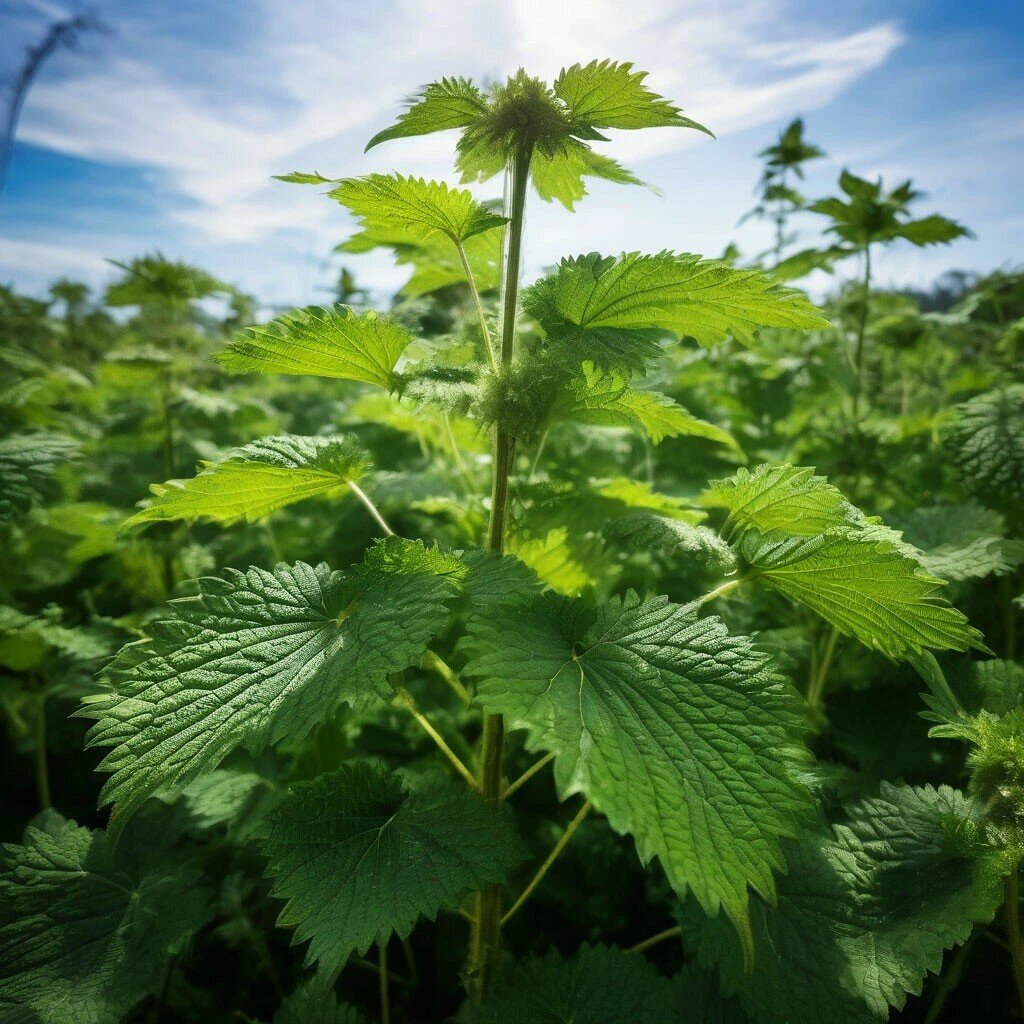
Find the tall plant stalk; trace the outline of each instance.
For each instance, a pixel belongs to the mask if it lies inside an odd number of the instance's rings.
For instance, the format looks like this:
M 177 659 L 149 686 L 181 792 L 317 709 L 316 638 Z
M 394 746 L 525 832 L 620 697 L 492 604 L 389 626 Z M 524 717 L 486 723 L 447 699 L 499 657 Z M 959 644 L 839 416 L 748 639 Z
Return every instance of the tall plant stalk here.
M 866 330 L 869 314 L 872 267 L 871 262 L 871 245 L 869 241 L 864 247 L 864 270 L 862 282 L 862 302 L 854 350 L 854 377 L 852 401 L 852 416 L 855 428 L 859 427 L 863 385 L 864 354 Z
M 521 143 L 511 159 L 506 172 L 506 214 L 508 218 L 503 255 L 500 304 L 501 318 L 500 373 L 506 373 L 511 366 L 514 352 L 525 206 L 532 147 Z M 502 891 L 499 885 L 489 884 L 478 894 L 470 941 L 466 975 L 471 999 L 479 1001 L 485 989 L 499 951 L 502 913 Z M 515 440 L 500 422 L 496 428 L 491 505 L 487 539 L 488 550 L 500 554 L 504 551 L 507 515 L 509 479 L 514 455 Z M 504 741 L 503 719 L 500 714 L 486 714 L 484 718 L 479 771 L 479 790 L 486 801 L 498 802 L 502 795 L 502 765 Z

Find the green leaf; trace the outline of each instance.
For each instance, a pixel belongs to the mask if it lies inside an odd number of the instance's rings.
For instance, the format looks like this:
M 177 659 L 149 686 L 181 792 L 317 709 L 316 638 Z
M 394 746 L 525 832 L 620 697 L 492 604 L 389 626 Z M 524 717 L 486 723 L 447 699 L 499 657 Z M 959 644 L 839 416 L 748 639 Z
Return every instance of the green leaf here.
M 974 397 L 957 407 L 957 418 L 948 430 L 948 440 L 953 452 L 953 461 L 970 492 L 989 506 L 1019 512 L 1020 503 L 1024 503 L 1024 384 L 1011 384 Z
M 7 521 L 23 514 L 31 508 L 55 497 L 58 493 L 57 474 L 61 468 L 76 458 L 81 446 L 77 441 L 63 435 L 49 432 L 10 434 L 0 440 L 0 521 Z
M 468 126 L 485 108 L 484 97 L 480 90 L 467 78 L 445 78 L 428 85 L 410 103 L 409 109 L 399 117 L 395 125 L 375 135 L 365 147 L 366 151 L 386 141 L 397 138 L 410 137 Z
M 737 567 L 735 554 L 716 532 L 704 526 L 645 512 L 635 512 L 611 520 L 603 530 L 605 537 L 615 543 L 618 548 L 633 551 L 648 551 L 671 557 L 685 555 L 706 570 L 723 576 L 731 574 Z
M 339 1003 L 334 993 L 321 991 L 318 986 L 307 983 L 289 996 L 282 1004 L 273 1019 L 273 1024 L 368 1024 L 367 1019 L 361 1011 L 347 1004 Z
M 732 477 L 711 481 L 700 502 L 706 506 L 725 508 L 728 512 L 728 523 L 739 529 L 753 528 L 763 533 L 782 530 L 791 535 L 810 536 L 846 522 L 844 508 L 848 506 L 840 491 L 823 477 L 815 476 L 813 468 L 761 465 L 752 470 L 741 468 Z
M 1000 659 L 972 662 L 958 682 L 955 689 L 968 713 L 976 716 L 983 711 L 1000 718 L 1024 705 L 1024 667 L 1014 662 Z
M 1005 539 L 1005 522 L 999 513 L 971 503 L 961 505 L 939 504 L 919 508 L 895 519 L 894 525 L 903 531 L 905 539 L 920 551 L 919 561 L 928 573 L 948 581 L 961 581 L 1005 574 L 1024 560 L 1024 543 Z
M 739 270 L 722 261 L 704 259 L 695 255 L 664 252 L 654 255 L 628 253 L 616 258 L 591 254 L 561 261 L 558 269 L 525 290 L 523 308 L 538 321 L 551 344 L 569 349 L 580 361 L 590 360 L 599 366 L 632 369 L 649 361 L 657 352 L 644 332 L 656 327 L 682 337 L 693 337 L 703 346 L 715 345 L 732 335 L 749 345 L 758 327 L 824 328 L 828 324 L 801 293 L 775 285 L 770 278 L 754 270 Z
M 915 788 L 882 784 L 881 794 L 852 807 L 848 822 L 806 837 L 788 847 L 789 874 L 779 879 L 777 908 L 757 904 L 751 911 L 756 955 L 752 971 L 746 970 L 734 937 L 723 922 L 704 917 L 696 908 L 683 909 L 684 941 L 698 945 L 702 962 L 719 965 L 724 994 L 735 992 L 748 1011 L 766 1024 L 883 1024 L 891 1007 L 902 1008 L 908 993 L 919 994 L 926 973 L 940 970 L 944 950 L 966 941 L 975 923 L 989 922 L 1001 900 L 1000 880 L 990 855 L 980 854 L 957 839 L 959 826 L 970 830 L 978 812 L 964 796 L 949 788 Z
M 678 985 L 662 975 L 642 957 L 612 947 L 583 945 L 566 961 L 553 949 L 544 955 L 525 958 L 507 966 L 498 973 L 473 1019 L 474 1024 L 643 1024 L 660 1024 L 697 1018 L 684 1017 L 682 994 Z
M 504 881 L 508 870 L 523 854 L 504 807 L 486 803 L 466 786 L 439 774 L 413 781 L 369 764 L 346 764 L 337 771 L 295 786 L 289 798 L 263 823 L 261 837 L 275 896 L 288 901 L 277 923 L 296 928 L 295 942 L 310 941 L 306 962 L 319 964 L 319 981 L 329 987 L 354 951 L 363 955 L 375 941 L 386 942 L 394 932 L 405 939 L 420 916 L 434 917 L 441 908 L 457 909 L 466 896 L 488 883 Z
M 535 152 L 531 160 L 531 179 L 539 197 L 547 201 L 558 200 L 569 210 L 574 211 L 575 203 L 587 195 L 584 177 L 594 177 L 621 184 L 646 185 L 639 178 L 612 158 L 596 153 L 587 146 L 570 139 L 561 150 L 548 155 L 540 151 Z
M 272 177 L 276 180 L 288 183 L 316 185 L 323 184 L 333 184 L 338 180 L 325 177 L 318 172 L 302 172 L 295 171 L 282 175 L 273 175 Z
M 721 905 L 742 930 L 745 921 L 748 885 L 769 896 L 774 892 L 773 871 L 784 868 L 778 840 L 794 833 L 795 819 L 806 806 L 807 795 L 797 779 L 803 718 L 798 696 L 745 637 L 731 637 L 717 618 L 698 619 L 695 610 L 656 597 L 643 602 L 633 593 L 600 607 L 547 594 L 529 607 L 472 620 L 466 646 L 471 659 L 465 671 L 478 679 L 477 700 L 489 713 L 503 713 L 510 729 L 526 729 L 528 749 L 555 752 L 555 779 L 563 798 L 582 791 L 618 832 L 632 833 L 642 862 L 657 856 L 677 892 L 691 890 L 711 914 Z
M 450 188 L 445 183 L 398 175 L 373 174 L 365 177 L 345 180 L 328 194 L 360 218 L 362 229 L 379 233 L 397 232 L 417 242 L 429 242 L 440 237 L 457 244 L 473 236 L 503 226 L 508 218 L 490 212 L 484 205 L 476 201 L 468 190 Z
M 343 574 L 321 566 L 279 564 L 272 572 L 254 567 L 196 581 L 197 594 L 170 602 L 166 617 L 150 624 L 148 638 L 125 646 L 104 672 L 109 691 L 88 699 L 78 715 L 96 720 L 88 735 L 89 745 L 111 747 L 99 768 L 111 774 L 100 795 L 103 803 L 116 802 L 110 827 L 117 828 L 156 790 L 178 791 L 204 772 L 214 769 L 230 751 L 241 745 L 254 753 L 285 738 L 300 740 L 314 724 L 329 716 L 342 700 L 360 709 L 394 696 L 388 676 L 418 662 L 430 641 L 446 626 L 461 562 L 435 559 L 422 545 L 391 538 L 370 550 L 363 564 Z
M 521 537 L 514 535 L 509 539 L 508 548 L 510 552 L 554 590 L 561 594 L 577 595 L 595 581 L 585 565 L 576 557 L 568 528 L 563 526 L 551 529 L 537 537 Z
M 4 1020 L 62 1024 L 119 1024 L 139 1001 L 159 988 L 169 956 L 180 951 L 210 915 L 212 899 L 201 883 L 201 877 L 161 818 L 149 819 L 124 836 L 116 848 L 107 834 L 80 827 L 49 810 L 27 827 L 22 845 L 6 844 L 0 857 L 0 1015 Z
M 644 83 L 648 72 L 634 72 L 632 63 L 594 60 L 586 65 L 576 64 L 562 71 L 554 83 L 554 92 L 568 106 L 574 121 L 599 128 L 635 129 L 663 126 L 690 127 L 711 135 L 707 128 L 683 116 L 676 106 L 651 91 Z
M 235 373 L 278 373 L 352 380 L 390 387 L 395 365 L 412 338 L 411 334 L 392 319 L 372 312 L 357 314 L 344 305 L 331 308 L 309 307 L 284 314 L 264 325 L 247 329 L 217 357 L 228 371 Z
M 936 244 L 946 244 L 956 239 L 971 234 L 966 228 L 953 220 L 939 215 L 931 215 L 920 219 L 902 223 L 895 233 L 896 237 L 902 238 L 919 247 Z
M 813 610 L 841 632 L 894 659 L 904 659 L 926 648 L 964 651 L 972 647 L 984 649 L 979 632 L 970 625 L 965 616 L 938 595 L 942 581 L 927 574 L 896 532 L 868 521 L 858 527 L 839 527 L 813 537 L 763 536 L 752 530 L 742 537 L 737 549 L 762 585 L 781 593 Z
M 222 461 L 201 463 L 202 471 L 191 480 L 174 480 L 150 486 L 154 498 L 140 505 L 140 510 L 124 523 L 125 529 L 150 523 L 183 519 L 192 522 L 202 519 L 228 524 L 242 520 L 254 522 L 279 509 L 314 496 L 336 495 L 345 491 L 349 482 L 359 479 L 369 467 L 369 455 L 350 438 L 283 435 L 261 439 L 234 450 Z
M 631 388 L 628 376 L 611 371 L 602 371 L 589 361 L 581 366 L 582 375 L 567 381 L 552 410 L 552 419 L 571 419 L 600 426 L 619 427 L 636 430 L 648 436 L 655 445 L 667 437 L 697 436 L 721 443 L 738 451 L 738 445 L 729 433 L 713 424 L 695 417 L 667 396 Z

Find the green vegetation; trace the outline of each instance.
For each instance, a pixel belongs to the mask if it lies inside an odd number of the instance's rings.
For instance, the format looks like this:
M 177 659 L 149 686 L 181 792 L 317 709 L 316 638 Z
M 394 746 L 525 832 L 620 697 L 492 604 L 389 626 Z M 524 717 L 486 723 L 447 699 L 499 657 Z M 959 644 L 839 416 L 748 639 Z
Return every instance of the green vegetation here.
M 836 196 L 811 201 L 797 190 L 804 163 L 824 156 L 795 121 L 768 150 L 755 215 L 772 221 L 774 246 L 751 261 L 674 252 L 550 255 L 546 275 L 523 282 L 524 211 L 533 202 L 587 203 L 586 178 L 640 185 L 634 174 L 595 148 L 607 129 L 704 131 L 625 63 L 573 65 L 549 85 L 522 73 L 487 89 L 456 77 L 429 84 L 370 146 L 456 129 L 455 164 L 465 184 L 504 176 L 504 206 L 462 188 L 396 174 L 347 179 L 294 171 L 281 180 L 317 189 L 356 218 L 344 253 L 388 249 L 411 277 L 386 309 L 374 310 L 350 271 L 340 274 L 337 303 L 259 319 L 252 299 L 203 271 L 152 254 L 123 265 L 102 299 L 66 280 L 38 301 L 0 288 L 0 523 L 6 562 L 0 589 L 0 702 L 7 734 L 0 890 L 0 1018 L 14 1022 L 485 1022 L 851 1024 L 1008 1017 L 1024 1011 L 1024 951 L 1018 878 L 1024 851 L 1024 674 L 1016 636 L 1024 605 L 1024 272 L 960 277 L 940 299 L 883 289 L 876 268 L 886 246 L 948 243 L 967 229 L 940 214 L 916 216 L 911 182 L 890 188 L 843 170 Z M 793 282 L 824 269 L 835 279 L 820 309 Z

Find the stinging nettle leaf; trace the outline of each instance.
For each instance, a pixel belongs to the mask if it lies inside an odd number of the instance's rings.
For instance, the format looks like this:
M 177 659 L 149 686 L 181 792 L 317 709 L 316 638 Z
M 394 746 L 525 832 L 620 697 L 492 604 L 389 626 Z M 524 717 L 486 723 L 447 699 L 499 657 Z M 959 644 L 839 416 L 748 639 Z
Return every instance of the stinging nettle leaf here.
M 333 992 L 323 992 L 316 984 L 306 983 L 290 995 L 281 1005 L 273 1019 L 273 1024 L 368 1024 L 367 1018 L 361 1011 L 348 1004 L 338 1002 L 337 998 Z
M 83 828 L 48 810 L 27 826 L 22 844 L 6 844 L 0 856 L 0 1016 L 5 1020 L 59 1024 L 119 1024 L 139 1001 L 159 988 L 167 962 L 209 918 L 212 901 L 197 870 L 177 844 L 177 838 L 159 817 L 141 822 L 116 846 L 106 833 Z
M 354 380 L 389 388 L 392 384 L 394 368 L 403 351 L 413 339 L 408 331 L 390 318 L 371 312 L 357 314 L 346 306 L 341 305 L 331 308 L 309 307 L 284 314 L 264 325 L 248 328 L 216 358 L 229 371 L 235 373 L 277 373 Z
M 80 443 L 66 436 L 50 432 L 12 434 L 0 440 L 0 521 L 10 520 L 27 512 L 30 508 L 57 496 L 56 476 L 60 468 L 76 458 L 81 448 Z
M 149 638 L 125 646 L 103 673 L 110 691 L 88 698 L 78 715 L 96 720 L 88 735 L 88 745 L 111 747 L 99 767 L 110 775 L 101 792 L 102 803 L 115 803 L 110 827 L 117 829 L 156 790 L 177 791 L 216 766 L 238 745 L 254 753 L 285 738 L 300 739 L 344 700 L 359 709 L 394 696 L 388 676 L 419 662 L 431 640 L 448 624 L 450 603 L 457 594 L 457 573 L 467 571 L 455 558 L 445 559 L 419 544 L 391 538 L 370 550 L 364 562 L 341 574 L 322 566 L 280 564 L 271 572 L 254 567 L 196 581 L 197 594 L 169 602 L 168 616 L 149 625 Z
M 350 482 L 357 480 L 369 469 L 369 454 L 350 438 L 283 435 L 265 438 L 233 450 L 224 460 L 202 463 L 202 471 L 190 480 L 174 480 L 150 486 L 154 497 L 140 506 L 140 510 L 125 522 L 124 529 L 162 521 L 207 519 L 226 524 L 244 520 L 254 522 L 281 508 L 312 497 L 343 493 Z
M 617 258 L 591 254 L 561 261 L 558 269 L 524 291 L 523 308 L 538 321 L 552 345 L 567 348 L 582 360 L 589 359 L 602 368 L 641 369 L 657 352 L 643 333 L 653 328 L 696 339 L 703 346 L 712 346 L 732 335 L 748 345 L 759 327 L 822 328 L 829 325 L 802 293 L 779 286 L 759 271 L 737 269 L 722 261 L 666 251 L 655 255 L 627 253 Z
M 707 128 L 683 116 L 675 105 L 650 90 L 645 83 L 648 72 L 633 71 L 633 63 L 595 60 L 585 65 L 576 64 L 562 71 L 554 83 L 554 92 L 568 107 L 576 122 L 597 128 L 638 129 L 663 126 L 690 127 L 711 135 Z
M 644 863 L 657 856 L 676 891 L 691 890 L 710 914 L 722 906 L 743 930 L 750 885 L 770 898 L 774 891 L 773 872 L 784 868 L 779 839 L 794 834 L 796 819 L 807 808 L 808 796 L 797 776 L 803 753 L 799 740 L 805 726 L 798 696 L 747 638 L 730 636 L 719 619 L 698 619 L 695 610 L 656 597 L 643 602 L 633 593 L 602 606 L 546 595 L 529 607 L 472 620 L 466 645 L 470 660 L 465 672 L 477 678 L 477 701 L 490 713 L 503 713 L 509 728 L 526 730 L 529 749 L 555 752 L 555 777 L 562 798 L 581 791 L 619 832 L 631 832 Z
M 485 108 L 484 94 L 467 78 L 450 77 L 430 84 L 424 87 L 420 94 L 411 100 L 407 111 L 400 115 L 396 124 L 374 136 L 366 146 L 366 151 L 386 141 L 397 138 L 410 137 L 468 126 Z
M 365 177 L 345 180 L 327 194 L 360 218 L 362 230 L 374 233 L 397 233 L 416 242 L 427 242 L 442 237 L 458 244 L 478 234 L 503 226 L 508 218 L 493 213 L 475 199 L 468 190 L 451 188 L 446 183 L 399 175 L 373 174 Z
M 329 987 L 354 952 L 364 954 L 374 942 L 386 942 L 394 932 L 404 939 L 421 916 L 433 919 L 441 908 L 456 909 L 467 896 L 488 883 L 504 881 L 509 868 L 522 858 L 522 849 L 503 806 L 485 802 L 471 789 L 438 773 L 414 780 L 372 765 L 357 762 L 298 786 L 261 827 L 261 839 L 275 896 L 288 901 L 277 923 L 295 928 L 295 942 L 310 941 L 306 963 L 318 963 L 318 986 Z
M 940 970 L 944 950 L 966 941 L 975 923 L 989 922 L 1001 900 L 1000 876 L 992 855 L 964 848 L 955 838 L 956 822 L 973 822 L 978 811 L 965 796 L 949 788 L 893 786 L 883 783 L 880 795 L 851 807 L 848 823 L 811 833 L 787 846 L 788 874 L 779 880 L 777 907 L 753 906 L 752 927 L 756 953 L 752 971 L 746 970 L 733 934 L 723 922 L 707 918 L 697 908 L 683 907 L 684 942 L 696 945 L 703 963 L 718 966 L 725 995 L 735 992 L 746 1009 L 766 1024 L 884 1024 L 892 1007 L 902 1008 L 908 993 L 919 994 L 926 974 Z
M 565 1024 L 665 1024 L 690 1018 L 685 1017 L 683 991 L 676 982 L 661 975 L 656 968 L 642 957 L 611 947 L 582 945 L 571 958 L 563 959 L 554 949 L 544 955 L 525 958 L 500 970 L 473 1020 L 475 1024 Z

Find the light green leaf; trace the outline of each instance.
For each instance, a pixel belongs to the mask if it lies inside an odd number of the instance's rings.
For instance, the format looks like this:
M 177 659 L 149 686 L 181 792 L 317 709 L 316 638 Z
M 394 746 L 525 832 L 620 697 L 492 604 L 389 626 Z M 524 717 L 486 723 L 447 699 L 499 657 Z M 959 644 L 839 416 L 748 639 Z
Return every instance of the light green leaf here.
M 970 234 L 966 228 L 953 220 L 939 215 L 931 215 L 920 219 L 901 223 L 895 233 L 899 237 L 909 241 L 919 247 L 936 244 L 946 244 L 956 239 Z
M 432 639 L 446 626 L 462 563 L 434 558 L 422 545 L 391 538 L 370 550 L 364 563 L 342 574 L 321 566 L 279 564 L 272 572 L 254 567 L 196 581 L 197 594 L 170 602 L 166 617 L 150 624 L 148 638 L 125 646 L 104 672 L 109 691 L 88 699 L 78 715 L 96 720 L 88 735 L 89 745 L 111 747 L 99 768 L 111 774 L 101 793 L 102 803 L 116 803 L 110 827 L 117 828 L 156 790 L 178 791 L 201 774 L 215 768 L 231 750 L 242 745 L 253 753 L 285 738 L 298 740 L 344 701 L 361 708 L 394 695 L 388 676 L 418 662 Z
M 82 828 L 49 810 L 27 827 L 22 845 L 5 844 L 0 860 L 0 1015 L 4 1020 L 60 1024 L 119 1024 L 136 1004 L 159 987 L 169 957 L 180 950 L 209 917 L 212 899 L 201 883 L 201 878 L 162 819 L 148 820 L 124 836 L 116 847 L 105 833 Z
M 782 530 L 791 535 L 810 536 L 847 522 L 845 510 L 848 506 L 840 491 L 823 477 L 815 476 L 812 468 L 762 465 L 750 470 L 741 467 L 732 477 L 711 481 L 700 502 L 706 506 L 725 508 L 728 512 L 727 523 L 741 529 L 753 528 L 763 533 Z
M 357 314 L 344 305 L 331 308 L 310 307 L 282 315 L 262 326 L 249 328 L 217 357 L 224 367 L 232 373 L 277 373 L 354 380 L 390 388 L 395 365 L 412 338 L 411 334 L 392 319 L 372 312 Z
M 140 510 L 125 522 L 124 529 L 162 521 L 207 519 L 226 524 L 242 520 L 254 522 L 279 509 L 314 496 L 336 495 L 345 491 L 349 482 L 359 479 L 369 467 L 369 454 L 350 438 L 284 435 L 262 439 L 234 450 L 223 461 L 202 463 L 201 473 L 189 480 L 174 480 L 150 486 L 154 498 L 141 504 Z
M 570 540 L 568 527 L 556 527 L 537 537 L 520 537 L 514 534 L 509 538 L 508 549 L 518 560 L 527 566 L 551 588 L 561 594 L 577 595 L 594 581 L 590 573 L 575 555 Z
M 718 966 L 725 995 L 735 991 L 748 1012 L 767 1024 L 884 1024 L 892 1007 L 902 1008 L 908 993 L 920 993 L 926 973 L 940 970 L 944 950 L 966 941 L 975 923 L 989 922 L 1001 900 L 1000 878 L 991 859 L 962 841 L 957 827 L 970 831 L 978 812 L 963 795 L 953 790 L 883 785 L 880 795 L 852 807 L 848 822 L 787 845 L 788 874 L 779 879 L 777 908 L 756 904 L 751 911 L 756 954 L 752 971 L 745 968 L 735 937 L 723 922 L 706 918 L 695 906 L 683 909 L 684 941 L 699 946 L 701 960 Z
M 507 610 L 471 621 L 466 673 L 477 678 L 477 700 L 488 712 L 504 714 L 509 729 L 526 729 L 528 749 L 555 752 L 555 779 L 563 799 L 582 791 L 618 832 L 631 832 L 644 863 L 657 856 L 677 893 L 691 890 L 710 914 L 722 906 L 743 931 L 750 885 L 770 898 L 774 891 L 773 871 L 783 869 L 779 838 L 792 835 L 809 798 L 797 778 L 803 717 L 798 696 L 747 638 L 730 636 L 719 619 L 697 617 L 696 611 L 656 597 L 643 602 L 633 593 L 600 607 L 547 594 L 526 609 Z
M 56 476 L 61 467 L 73 461 L 77 456 L 81 446 L 77 441 L 63 435 L 50 432 L 12 434 L 0 439 L 0 521 L 10 520 L 25 513 L 31 508 L 55 497 L 58 492 Z
M 552 411 L 552 419 L 571 419 L 595 425 L 632 429 L 646 434 L 655 445 L 667 437 L 698 436 L 738 449 L 735 440 L 722 428 L 694 416 L 667 396 L 630 387 L 628 376 L 612 371 L 602 371 L 589 361 L 582 364 L 582 375 L 569 380 L 558 397 Z
M 281 175 L 273 175 L 273 179 L 288 183 L 315 185 L 322 184 L 333 184 L 338 180 L 325 177 L 318 172 L 304 172 L 294 171 Z
M 457 244 L 473 236 L 503 226 L 508 219 L 493 213 L 475 199 L 468 190 L 451 188 L 444 183 L 399 175 L 373 174 L 365 177 L 345 180 L 328 194 L 359 217 L 363 230 L 379 233 L 397 232 L 417 242 L 428 242 L 442 237 Z
M 639 333 L 656 328 L 684 337 L 693 337 L 703 346 L 715 345 L 731 335 L 750 345 L 756 328 L 767 326 L 815 329 L 828 324 L 800 292 L 780 287 L 758 271 L 736 269 L 723 261 L 705 260 L 695 255 L 664 252 L 654 255 L 628 253 L 616 258 L 591 254 L 561 261 L 558 269 L 526 290 L 523 300 L 524 309 L 538 321 L 552 345 L 567 347 L 581 361 L 588 359 L 601 366 L 628 369 L 642 365 L 655 355 L 649 336 Z
M 685 1017 L 681 988 L 641 957 L 610 947 L 584 945 L 566 961 L 553 949 L 542 957 L 532 956 L 506 966 L 498 973 L 474 1019 L 474 1024 L 658 1024 L 692 1019 L 694 1023 L 707 1024 L 703 1017 Z M 686 1014 L 693 1009 L 687 1003 Z
M 296 928 L 295 942 L 310 941 L 306 962 L 319 964 L 318 982 L 329 988 L 353 952 L 365 953 L 374 942 L 386 942 L 394 932 L 405 939 L 420 916 L 434 918 L 441 908 L 456 909 L 467 896 L 487 883 L 504 881 L 509 868 L 522 858 L 521 847 L 502 806 L 486 803 L 469 788 L 438 773 L 413 781 L 379 767 L 358 763 L 298 785 L 261 828 L 262 847 L 269 861 L 268 874 L 274 879 L 273 895 L 288 901 L 277 923 Z
M 937 595 L 943 581 L 927 574 L 909 548 L 900 541 L 899 534 L 869 521 L 860 526 L 838 527 L 816 537 L 761 535 L 754 529 L 745 534 L 736 548 L 760 583 L 810 608 L 841 632 L 894 659 L 904 659 L 926 648 L 964 651 L 972 647 L 984 649 L 979 632 L 970 626 L 965 616 Z
M 707 128 L 683 116 L 676 106 L 651 91 L 644 83 L 648 72 L 634 72 L 632 63 L 594 60 L 586 65 L 576 64 L 562 71 L 554 84 L 554 92 L 568 106 L 572 116 L 577 122 L 598 128 L 635 129 L 663 126 L 690 127 L 711 135 Z
M 603 534 L 619 549 L 630 551 L 646 551 L 668 557 L 685 556 L 707 570 L 723 576 L 731 574 L 737 567 L 736 558 L 731 549 L 716 532 L 704 526 L 645 512 L 635 512 L 613 519 L 604 527 Z
M 408 110 L 399 117 L 396 124 L 374 136 L 365 147 L 366 151 L 386 141 L 397 138 L 417 136 L 467 126 L 485 109 L 484 97 L 480 90 L 468 79 L 451 77 L 429 84 L 411 102 Z
M 594 177 L 621 184 L 646 185 L 639 178 L 612 158 L 599 154 L 582 144 L 570 139 L 563 148 L 549 155 L 540 151 L 535 152 L 531 160 L 531 178 L 538 195 L 546 201 L 557 200 L 569 210 L 574 211 L 575 203 L 587 195 L 584 177 Z

